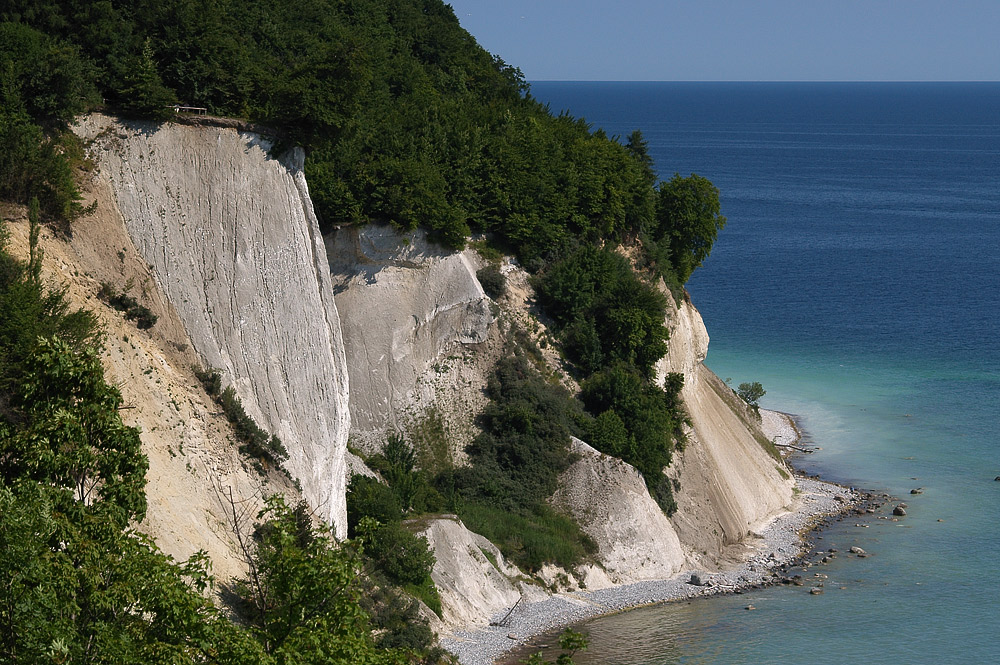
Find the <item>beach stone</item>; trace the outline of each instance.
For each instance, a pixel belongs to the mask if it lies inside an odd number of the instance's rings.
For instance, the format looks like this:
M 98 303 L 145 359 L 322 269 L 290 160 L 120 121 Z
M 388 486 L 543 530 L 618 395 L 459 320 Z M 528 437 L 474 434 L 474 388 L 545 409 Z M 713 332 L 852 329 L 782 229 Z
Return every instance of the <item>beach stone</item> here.
M 849 551 L 853 554 L 857 555 L 866 554 L 865 550 L 857 546 L 852 546 Z
M 710 582 L 705 574 L 699 572 L 695 572 L 691 574 L 688 584 L 696 586 L 706 586 L 710 584 Z
M 1000 476 L 996 476 L 993 481 L 1000 482 Z
M 910 490 L 910 494 L 913 495 L 918 495 L 923 493 L 924 492 L 923 488 L 915 488 Z
M 755 610 L 756 608 L 754 605 L 750 604 L 751 605 L 747 605 L 745 609 L 748 610 Z
M 906 511 L 902 504 L 893 508 L 893 515 L 900 516 L 906 516 Z
M 515 633 L 508 633 L 507 637 L 512 640 L 516 640 L 517 638 Z
M 823 593 L 825 591 L 821 588 L 819 587 L 815 587 L 811 589 L 810 590 L 809 594 L 814 595 L 819 595 Z

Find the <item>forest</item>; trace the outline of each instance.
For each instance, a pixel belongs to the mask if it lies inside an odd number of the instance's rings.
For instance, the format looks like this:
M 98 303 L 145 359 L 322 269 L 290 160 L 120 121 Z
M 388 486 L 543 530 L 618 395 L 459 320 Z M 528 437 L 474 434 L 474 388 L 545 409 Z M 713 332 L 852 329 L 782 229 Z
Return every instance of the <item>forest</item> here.
M 398 545 L 411 561 L 381 561 L 382 575 L 434 605 L 427 578 L 429 561 L 398 525 L 402 515 L 447 507 L 483 530 L 508 519 L 511 531 L 526 534 L 504 550 L 531 570 L 550 560 L 568 565 L 588 555 L 588 541 L 543 503 L 566 460 L 570 433 L 636 466 L 664 512 L 675 509 L 664 467 L 682 441 L 681 375 L 671 375 L 659 386 L 652 367 L 670 343 L 663 319 L 669 297 L 680 298 L 689 275 L 703 262 L 724 222 L 715 186 L 697 174 L 660 181 L 641 131 L 617 138 L 534 100 L 522 73 L 480 47 L 442 0 L 8 0 L 0 5 L 0 200 L 29 206 L 32 224 L 50 223 L 71 235 L 74 219 L 85 213 L 74 174 L 87 155 L 68 127 L 82 112 L 101 111 L 141 121 L 169 122 L 175 104 L 205 108 L 209 114 L 255 122 L 284 146 L 304 146 L 308 183 L 322 227 L 386 222 L 401 230 L 424 228 L 439 244 L 458 249 L 475 233 L 528 270 L 568 365 L 583 389 L 576 397 L 547 385 L 528 347 L 513 349 L 486 390 L 492 402 L 481 418 L 482 433 L 470 447 L 471 468 L 421 475 L 397 448 L 380 463 L 394 470 L 392 495 L 356 481 L 351 532 L 359 544 L 367 538 L 370 560 Z M 259 566 L 278 575 L 273 588 L 298 593 L 294 575 L 313 575 L 326 565 L 343 604 L 305 598 L 266 599 L 250 582 L 241 588 L 249 628 L 232 625 L 197 593 L 208 583 L 203 562 L 172 563 L 130 527 L 144 514 L 144 461 L 135 431 L 123 426 L 114 410 L 121 397 L 103 381 L 95 354 L 101 340 L 91 314 L 68 311 L 60 293 L 41 284 L 39 256 L 13 257 L 4 250 L 0 259 L 0 515 L 6 602 L 0 610 L 0 652 L 8 662 L 123 662 L 250 662 L 348 662 L 394 662 L 433 657 L 427 636 L 376 645 L 369 630 L 373 614 L 357 608 L 362 586 L 350 576 L 365 554 L 334 546 L 327 532 L 304 528 L 293 507 L 271 503 L 255 542 Z M 320 610 L 292 619 L 281 614 L 282 603 Z M 145 581 L 129 577 L 140 568 L 155 571 Z M 308 637 L 320 628 L 338 643 Z M 74 451 L 64 460 L 49 449 Z M 288 569 L 290 551 L 301 570 Z M 617 246 L 635 249 L 627 259 Z

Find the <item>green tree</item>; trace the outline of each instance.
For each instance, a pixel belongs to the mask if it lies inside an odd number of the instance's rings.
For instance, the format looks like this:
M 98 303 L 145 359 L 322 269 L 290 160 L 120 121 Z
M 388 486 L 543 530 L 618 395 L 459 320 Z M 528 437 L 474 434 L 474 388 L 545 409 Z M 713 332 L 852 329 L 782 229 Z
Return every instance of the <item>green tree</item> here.
M 758 400 L 767 394 L 760 382 L 744 382 L 739 385 L 736 390 L 736 394 L 752 408 L 759 421 L 761 417 Z
M 641 166 L 645 181 L 650 186 L 654 185 L 657 178 L 654 165 L 654 161 L 650 155 L 648 149 L 648 143 L 643 136 L 641 130 L 636 129 L 628 136 L 625 146 Z
M 246 618 L 254 635 L 274 662 L 282 665 L 398 663 L 407 662 L 406 653 L 393 651 L 377 651 L 371 634 L 367 616 L 360 606 L 360 588 L 357 582 L 359 561 L 349 549 L 338 545 L 326 528 L 306 528 L 300 515 L 286 505 L 282 497 L 270 497 L 258 517 L 262 524 L 255 531 L 250 559 L 250 575 L 237 584 L 236 589 L 247 605 Z
M 756 382 L 746 382 L 739 384 L 736 391 L 737 395 L 748 404 L 753 406 L 757 406 L 759 401 L 766 393 L 761 383 Z
M 22 425 L 0 437 L 0 473 L 8 483 L 18 479 L 32 479 L 64 490 L 65 500 L 58 505 L 62 511 L 83 508 L 110 514 L 121 527 L 145 517 L 146 503 L 144 488 L 148 461 L 142 453 L 138 430 L 124 425 L 118 412 L 122 399 L 118 390 L 106 383 L 99 358 L 93 350 L 75 351 L 59 338 L 40 338 L 28 360 L 12 404 L 24 421 Z
M 676 173 L 671 180 L 661 183 L 657 196 L 655 241 L 669 245 L 669 254 L 676 276 L 684 284 L 693 272 L 708 257 L 719 230 L 724 227 L 726 220 L 720 213 L 719 191 L 708 179 L 694 174 L 684 178 Z
M 73 517 L 57 507 L 65 499 L 50 484 L 21 479 L 9 486 L 0 482 L 0 660 L 6 663 L 150 663 L 156 665 L 207 663 L 234 665 L 250 662 L 268 663 L 258 644 L 219 613 L 204 594 L 210 583 L 205 555 L 199 553 L 181 564 L 160 552 L 149 538 L 126 529 L 103 514 L 80 513 Z
M 123 111 L 129 115 L 159 120 L 169 118 L 172 112 L 167 106 L 176 100 L 176 95 L 164 85 L 158 70 L 154 55 L 151 39 L 147 38 L 140 52 L 131 56 L 127 64 L 120 104 Z

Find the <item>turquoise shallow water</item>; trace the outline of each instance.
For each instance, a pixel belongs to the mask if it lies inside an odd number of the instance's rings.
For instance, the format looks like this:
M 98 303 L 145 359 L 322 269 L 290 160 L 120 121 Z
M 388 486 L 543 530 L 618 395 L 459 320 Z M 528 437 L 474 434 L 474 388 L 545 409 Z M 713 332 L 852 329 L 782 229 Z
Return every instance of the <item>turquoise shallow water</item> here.
M 874 555 L 866 559 L 838 559 L 823 571 L 830 575 L 824 596 L 813 596 L 795 587 L 630 612 L 588 623 L 593 646 L 579 663 L 844 663 L 996 663 L 1000 655 L 1000 481 L 1000 353 L 1000 84 L 705 84 L 533 83 L 534 96 L 621 136 L 641 127 L 662 174 L 699 172 L 720 187 L 727 223 L 709 259 L 687 285 L 712 337 L 707 364 L 724 379 L 761 381 L 767 390 L 763 405 L 797 414 L 819 452 L 799 459 L 801 468 L 844 483 L 886 490 L 904 497 L 910 514 L 897 524 L 877 519 L 862 529 L 849 520 L 824 532 L 820 543 L 843 550 L 856 543 Z M 921 486 L 926 493 L 911 497 L 908 489 Z

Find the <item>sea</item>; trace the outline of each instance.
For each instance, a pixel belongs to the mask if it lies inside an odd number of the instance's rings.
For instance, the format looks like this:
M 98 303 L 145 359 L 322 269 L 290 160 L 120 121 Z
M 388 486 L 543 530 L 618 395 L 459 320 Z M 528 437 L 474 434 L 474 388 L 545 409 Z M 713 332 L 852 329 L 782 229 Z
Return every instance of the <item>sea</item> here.
M 564 110 L 621 139 L 640 128 L 662 178 L 697 173 L 717 185 L 726 222 L 707 260 L 686 285 L 712 337 L 706 365 L 733 385 L 759 380 L 767 391 L 761 406 L 797 415 L 813 453 L 796 458 L 798 468 L 844 484 L 888 492 L 908 504 L 907 515 L 898 520 L 849 518 L 819 533 L 816 544 L 841 552 L 831 563 L 805 572 L 827 574 L 822 596 L 795 585 L 640 609 L 583 623 L 591 647 L 575 656 L 575 663 L 620 665 L 804 663 L 929 664 L 1000 663 L 1000 323 L 1000 83 L 757 83 L 533 82 L 530 93 L 557 113 Z M 851 545 L 868 551 L 867 559 L 845 555 Z

